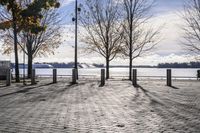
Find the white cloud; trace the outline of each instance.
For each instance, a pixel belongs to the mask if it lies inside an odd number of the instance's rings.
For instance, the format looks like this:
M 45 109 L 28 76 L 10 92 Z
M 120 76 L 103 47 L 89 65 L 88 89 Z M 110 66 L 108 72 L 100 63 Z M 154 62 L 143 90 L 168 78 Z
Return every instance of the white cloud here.
M 61 4 L 61 6 L 63 6 L 67 5 L 72 2 L 76 0 L 60 0 Z

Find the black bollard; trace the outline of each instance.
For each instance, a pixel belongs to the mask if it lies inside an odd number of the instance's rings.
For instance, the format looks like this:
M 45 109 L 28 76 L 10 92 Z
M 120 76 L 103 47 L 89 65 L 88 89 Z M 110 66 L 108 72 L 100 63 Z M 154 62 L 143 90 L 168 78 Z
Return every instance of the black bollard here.
M 101 83 L 100 85 L 102 88 L 105 84 L 105 69 L 101 69 Z
M 199 80 L 200 78 L 200 70 L 197 70 L 197 80 Z
M 137 69 L 133 69 L 133 74 L 132 72 L 133 77 L 132 78 L 132 82 L 133 86 L 137 86 Z
M 57 69 L 53 69 L 53 83 L 57 83 Z
M 35 77 L 35 69 L 33 69 L 31 75 L 31 85 L 32 85 L 36 84 Z
M 75 69 L 72 69 L 72 84 L 77 84 L 77 69 L 73 68 Z
M 172 74 L 171 69 L 167 69 L 167 86 L 172 86 Z

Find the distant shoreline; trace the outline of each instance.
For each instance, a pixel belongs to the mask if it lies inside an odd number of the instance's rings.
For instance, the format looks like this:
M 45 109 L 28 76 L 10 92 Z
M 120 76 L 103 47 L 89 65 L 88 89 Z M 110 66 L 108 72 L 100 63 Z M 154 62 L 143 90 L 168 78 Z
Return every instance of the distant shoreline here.
M 200 69 L 200 67 L 196 67 L 198 68 L 194 67 L 164 67 L 150 66 L 149 67 L 145 66 L 133 66 L 133 70 L 135 68 L 151 68 L 166 69 Z M 55 68 L 60 69 L 72 69 L 75 67 L 37 67 L 39 68 L 35 67 L 35 69 L 51 69 Z M 88 68 L 79 67 L 79 69 L 88 69 L 103 68 L 107 68 L 105 67 L 86 67 Z M 127 68 L 128 70 L 129 66 L 110 66 L 110 68 Z M 23 67 L 18 67 L 21 69 L 23 69 Z M 27 69 L 27 67 L 24 68 Z M 12 68 L 14 68 L 13 66 Z
M 200 62 L 192 62 L 188 63 L 164 63 L 156 65 L 141 65 L 131 66 L 134 68 L 162 68 L 166 69 L 169 68 L 174 69 L 172 68 L 179 69 L 177 68 L 183 69 L 183 68 L 187 69 L 191 68 L 192 69 L 200 69 Z M 65 63 L 49 63 L 43 62 L 45 63 L 37 63 L 33 64 L 33 68 L 74 68 L 74 64 L 73 62 Z M 92 63 L 94 64 L 82 63 L 78 63 L 78 67 L 81 68 L 105 68 L 105 65 L 103 64 L 98 64 Z M 110 65 L 110 68 L 129 68 L 129 66 L 127 65 Z M 19 64 L 20 69 L 21 68 L 25 68 L 23 67 L 27 68 L 28 66 L 26 63 L 24 67 L 24 64 Z M 11 64 L 12 68 L 16 67 L 15 66 L 14 63 Z
M 200 69 L 200 67 L 163 67 L 151 66 L 147 67 L 149 66 L 133 66 L 133 68 L 152 68 L 167 69 Z M 71 69 L 75 67 L 37 67 L 39 68 L 35 67 L 35 69 L 49 69 L 56 68 L 60 69 L 58 68 L 65 69 Z M 128 70 L 129 66 L 110 66 L 110 68 L 127 68 Z M 86 67 L 88 68 L 79 67 L 79 69 L 85 69 L 100 68 L 107 68 L 105 67 Z M 21 69 L 23 69 L 23 67 L 18 67 Z M 27 67 L 24 68 L 27 69 Z M 13 66 L 12 68 L 14 68 Z

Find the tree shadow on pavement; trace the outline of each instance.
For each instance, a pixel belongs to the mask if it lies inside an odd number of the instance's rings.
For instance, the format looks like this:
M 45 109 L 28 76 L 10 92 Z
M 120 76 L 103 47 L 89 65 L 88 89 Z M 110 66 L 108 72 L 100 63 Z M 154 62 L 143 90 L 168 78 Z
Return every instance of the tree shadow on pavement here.
M 63 82 L 55 84 L 51 83 L 46 84 L 44 83 L 41 85 L 33 86 L 22 88 L 21 89 L 14 92 L 9 93 L 1 95 L 0 94 L 0 98 L 8 96 L 12 96 L 15 97 L 17 93 L 18 94 L 23 94 L 25 98 L 19 98 L 18 102 L 20 103 L 33 102 L 42 101 L 46 101 L 54 99 L 58 97 L 60 97 L 64 94 L 65 95 L 67 95 L 75 92 L 72 91 L 77 91 L 78 94 L 76 95 L 80 95 L 87 98 L 91 97 L 95 95 L 98 95 L 98 91 L 90 92 L 82 94 L 81 94 L 84 89 L 85 88 L 90 88 L 89 90 L 96 85 L 96 81 L 95 83 L 87 82 L 80 82 L 77 84 L 72 84 L 69 82 Z M 85 86 L 86 86 L 88 87 L 84 87 Z M 97 90 L 99 89 L 94 89 Z
M 139 97 L 140 93 L 139 95 L 139 91 L 140 89 L 142 93 L 150 100 L 152 104 L 156 103 L 162 105 L 164 105 L 164 102 L 163 104 L 159 98 L 159 96 L 155 96 L 155 94 L 153 94 L 149 91 L 145 89 L 141 86 L 140 85 L 136 85 L 134 86 L 136 89 L 136 97 Z
M 196 126 L 200 124 L 200 120 L 197 120 L 200 116 L 198 112 L 200 112 L 200 110 L 194 106 L 192 108 L 192 105 L 182 104 L 181 102 L 174 100 L 169 97 L 162 97 L 162 93 L 161 95 L 154 92 L 152 92 L 139 85 L 137 86 L 135 86 L 137 95 L 135 96 L 140 97 L 139 91 L 143 93 L 145 95 L 142 95 L 147 97 L 150 101 L 149 105 L 148 106 L 154 111 L 151 113 L 155 113 L 162 118 L 163 123 L 166 128 L 168 128 L 173 127 L 175 131 L 176 129 L 176 128 L 184 131 L 185 130 L 192 129 L 190 130 L 199 131 L 200 129 L 200 127 Z M 172 87 L 170 88 L 178 89 L 180 89 L 176 87 Z M 136 100 L 138 99 L 133 99 Z
M 28 87 L 21 89 L 21 90 L 10 93 L 5 94 L 1 95 L 0 96 L 1 97 L 3 97 L 16 94 L 21 93 L 25 93 L 30 91 L 31 90 L 35 89 L 46 86 L 52 85 L 52 83 L 47 83 L 49 84 L 39 85 L 41 86 L 30 87 L 26 88 Z M 28 86 L 30 86 L 29 84 Z
M 180 88 L 173 86 L 168 86 L 174 89 L 180 89 Z

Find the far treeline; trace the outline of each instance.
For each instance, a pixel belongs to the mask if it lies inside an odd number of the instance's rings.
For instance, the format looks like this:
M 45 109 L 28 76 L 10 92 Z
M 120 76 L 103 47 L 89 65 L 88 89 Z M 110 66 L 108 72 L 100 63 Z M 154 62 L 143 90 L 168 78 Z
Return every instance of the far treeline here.
M 158 68 L 200 68 L 200 62 L 192 62 L 188 63 L 164 63 L 158 64 Z

